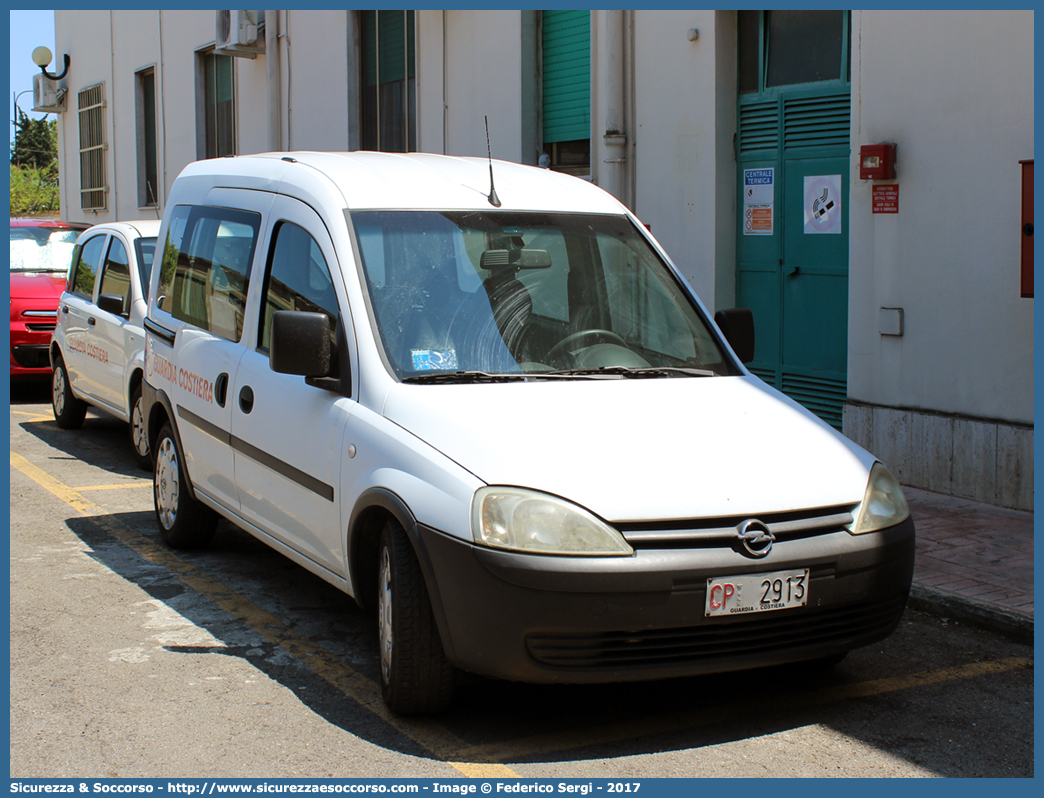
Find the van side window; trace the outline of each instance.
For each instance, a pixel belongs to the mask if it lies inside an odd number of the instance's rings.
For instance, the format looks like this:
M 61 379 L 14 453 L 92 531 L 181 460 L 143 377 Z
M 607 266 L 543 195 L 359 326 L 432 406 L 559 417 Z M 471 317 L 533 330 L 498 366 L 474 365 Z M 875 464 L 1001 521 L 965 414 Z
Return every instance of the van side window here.
M 224 208 L 200 206 L 176 208 L 172 215 L 163 252 L 158 306 L 173 317 L 232 341 L 240 341 L 249 282 L 249 274 L 260 226 L 260 214 Z
M 94 289 L 98 271 L 102 258 L 105 235 L 99 235 L 90 239 L 80 248 L 70 289 L 73 292 L 89 299 L 93 297 Z
M 119 239 L 112 237 L 102 277 L 100 294 L 114 294 L 124 297 L 124 308 L 129 308 L 130 298 L 130 276 L 128 255 L 125 247 Z
M 288 222 L 281 222 L 277 228 L 266 274 L 264 312 L 258 338 L 258 348 L 264 351 L 268 351 L 273 313 L 280 310 L 323 312 L 329 317 L 332 339 L 331 343 L 336 345 L 336 332 L 340 317 L 336 295 L 327 263 L 317 243 L 303 228 Z

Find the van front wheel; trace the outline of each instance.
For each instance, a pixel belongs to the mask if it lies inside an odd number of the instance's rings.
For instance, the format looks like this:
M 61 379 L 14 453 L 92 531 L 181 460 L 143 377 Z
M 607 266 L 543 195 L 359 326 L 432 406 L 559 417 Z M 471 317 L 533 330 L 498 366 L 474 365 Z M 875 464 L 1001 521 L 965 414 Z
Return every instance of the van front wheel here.
M 201 548 L 213 538 L 218 518 L 216 513 L 195 499 L 186 480 L 182 458 L 169 422 L 163 425 L 155 444 L 154 491 L 154 503 L 156 515 L 164 542 L 170 547 L 180 549 Z
M 404 531 L 394 521 L 388 521 L 382 532 L 378 564 L 378 618 L 382 691 L 385 702 L 395 712 L 402 715 L 438 713 L 446 709 L 451 702 L 455 673 L 445 655 L 418 560 Z

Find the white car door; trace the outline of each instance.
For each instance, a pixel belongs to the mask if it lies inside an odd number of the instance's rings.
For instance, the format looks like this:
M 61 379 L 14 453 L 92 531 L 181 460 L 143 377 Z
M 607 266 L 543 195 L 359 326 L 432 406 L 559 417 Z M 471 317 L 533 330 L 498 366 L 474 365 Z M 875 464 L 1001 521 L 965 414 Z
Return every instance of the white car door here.
M 208 194 L 207 205 L 179 206 L 172 211 L 157 292 L 157 308 L 148 328 L 146 355 L 146 380 L 170 398 L 183 449 L 185 467 L 197 493 L 235 513 L 239 512 L 231 437 L 233 397 L 231 389 L 244 349 L 249 309 L 246 302 L 253 278 L 260 279 L 264 263 L 258 242 L 264 218 L 274 196 L 265 192 L 218 189 Z M 174 262 L 166 263 L 168 249 Z
M 319 216 L 305 204 L 280 195 L 275 201 L 267 241 L 265 279 L 254 286 L 261 296 L 250 301 L 260 307 L 256 325 L 250 329 L 230 399 L 236 480 L 244 519 L 321 566 L 343 577 L 342 546 L 345 520 L 340 518 L 339 488 L 345 423 L 356 402 L 337 392 L 306 384 L 305 377 L 276 373 L 269 367 L 268 344 L 272 314 L 279 309 L 327 313 L 332 327 L 349 324 L 342 341 L 353 340 L 346 308 L 345 294 L 332 242 Z
M 98 275 L 104 255 L 108 235 L 103 231 L 85 240 L 77 252 L 76 262 L 72 265 L 72 276 L 66 290 L 61 299 L 58 311 L 58 339 L 70 384 L 78 395 L 93 398 L 93 393 L 90 389 L 89 380 L 85 373 L 87 344 L 89 335 L 88 319 L 92 310 Z
M 143 345 L 144 330 L 130 321 L 130 312 L 134 298 L 131 272 L 134 267 L 130 254 L 132 250 L 119 234 L 113 233 L 111 237 L 95 300 L 87 319 L 88 328 L 87 369 L 89 389 L 96 401 L 121 419 L 128 420 L 129 414 L 127 391 L 129 358 Z M 103 293 L 122 297 L 125 315 L 120 315 L 102 310 L 98 305 L 98 300 Z

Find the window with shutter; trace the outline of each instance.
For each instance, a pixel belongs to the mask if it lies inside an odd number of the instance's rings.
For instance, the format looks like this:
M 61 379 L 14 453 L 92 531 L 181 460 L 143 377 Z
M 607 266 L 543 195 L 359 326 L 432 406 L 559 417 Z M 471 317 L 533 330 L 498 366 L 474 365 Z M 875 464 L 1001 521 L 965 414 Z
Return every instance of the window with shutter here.
M 553 169 L 574 174 L 590 174 L 590 94 L 591 74 L 590 43 L 591 31 L 589 11 L 548 11 L 543 11 L 542 49 L 543 83 L 543 143 Z

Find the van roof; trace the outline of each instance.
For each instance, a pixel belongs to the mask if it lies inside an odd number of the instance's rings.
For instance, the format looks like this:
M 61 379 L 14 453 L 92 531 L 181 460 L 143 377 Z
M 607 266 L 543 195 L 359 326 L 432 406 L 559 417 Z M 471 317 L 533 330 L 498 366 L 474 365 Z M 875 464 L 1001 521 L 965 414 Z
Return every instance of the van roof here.
M 257 185 L 257 179 L 276 182 L 286 194 L 290 184 L 310 182 L 311 177 L 295 172 L 298 166 L 309 167 L 325 176 L 337 186 L 349 209 L 463 209 L 490 210 L 490 162 L 487 158 L 449 156 L 423 153 L 358 152 L 302 152 L 268 153 L 198 161 L 185 168 L 181 176 L 205 175 L 230 178 L 229 188 L 238 183 L 237 177 Z M 567 211 L 617 214 L 626 212 L 625 207 L 611 195 L 585 180 L 545 169 L 494 159 L 492 165 L 496 193 L 505 210 Z

